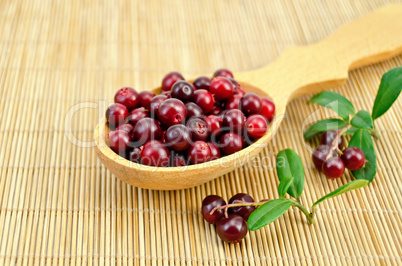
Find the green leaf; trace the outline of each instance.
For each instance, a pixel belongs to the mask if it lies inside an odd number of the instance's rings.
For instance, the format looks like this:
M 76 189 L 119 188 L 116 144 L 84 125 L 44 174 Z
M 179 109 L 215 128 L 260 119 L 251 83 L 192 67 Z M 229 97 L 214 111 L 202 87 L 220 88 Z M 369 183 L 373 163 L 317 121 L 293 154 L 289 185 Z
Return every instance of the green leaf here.
M 307 129 L 304 133 L 304 139 L 308 140 L 320 133 L 323 132 L 330 130 L 337 130 L 342 128 L 346 126 L 347 124 L 346 122 L 340 119 L 337 119 L 333 118 L 331 119 L 327 119 L 319 121 L 315 123 Z
M 349 119 L 349 115 L 354 115 L 355 113 L 355 109 L 351 102 L 348 99 L 341 95 L 335 92 L 329 91 L 324 91 L 322 92 L 317 94 L 311 98 L 308 102 L 309 103 L 315 103 L 331 109 L 335 111 L 339 116 L 343 118 L 343 120 L 348 121 Z
M 373 121 L 371 117 L 370 113 L 364 110 L 360 110 L 352 119 L 350 123 L 353 126 L 360 129 L 373 129 Z
M 294 180 L 294 177 L 286 177 L 288 178 L 283 178 L 280 183 L 278 187 L 278 193 L 280 198 L 284 198 L 285 195 L 289 188 L 292 184 Z
M 353 176 L 357 179 L 365 179 L 371 182 L 374 178 L 376 174 L 377 169 L 376 154 L 374 148 L 372 139 L 370 133 L 366 130 L 360 129 L 355 132 L 350 141 L 349 146 L 357 147 L 362 150 L 365 156 L 366 162 L 364 167 L 356 171 L 352 171 Z
M 348 129 L 344 134 L 354 134 L 358 129 L 359 128 L 352 127 Z
M 252 212 L 249 218 L 247 223 L 248 227 L 251 231 L 255 231 L 276 220 L 285 212 L 292 206 L 291 202 L 287 199 L 276 199 L 267 202 L 262 205 Z
M 382 77 L 378 92 L 377 93 L 372 111 L 372 116 L 373 120 L 377 119 L 385 113 L 392 105 L 398 97 L 401 92 L 402 88 L 402 66 L 391 69 L 382 76 Z
M 279 152 L 277 156 L 277 160 L 276 164 L 278 177 L 280 182 L 289 177 L 293 177 L 293 181 L 288 188 L 287 193 L 291 196 L 297 199 L 300 197 L 303 191 L 305 179 L 304 178 L 304 170 L 302 162 L 300 158 L 296 153 L 296 152 L 291 149 L 286 149 Z
M 354 180 L 342 186 L 335 190 L 324 196 L 318 200 L 312 205 L 312 209 L 313 209 L 320 203 L 325 200 L 339 195 L 352 190 L 360 188 L 365 186 L 370 183 L 369 182 L 368 180 L 361 179 L 357 180 Z

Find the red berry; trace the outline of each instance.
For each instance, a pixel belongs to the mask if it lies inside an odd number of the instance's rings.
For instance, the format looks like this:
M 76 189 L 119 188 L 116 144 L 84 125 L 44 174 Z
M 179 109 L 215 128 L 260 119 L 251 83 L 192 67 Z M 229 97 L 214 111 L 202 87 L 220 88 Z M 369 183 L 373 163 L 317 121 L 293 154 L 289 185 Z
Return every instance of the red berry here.
M 232 207 L 227 210 L 231 214 L 236 214 L 241 216 L 247 221 L 252 212 L 256 209 L 254 206 L 241 206 L 237 207 Z M 229 203 L 230 204 L 234 204 L 237 202 L 254 202 L 254 200 L 250 195 L 243 193 L 239 193 L 230 198 Z
M 363 151 L 356 147 L 349 147 L 344 150 L 342 155 L 341 158 L 343 161 L 345 165 L 345 167 L 352 171 L 354 171 L 358 170 L 364 166 L 366 162 L 366 161 Z
M 176 151 L 183 151 L 187 149 L 190 146 L 191 142 L 191 133 L 189 129 L 185 126 L 180 124 L 176 125 L 174 125 L 168 128 L 165 135 L 165 138 L 167 146 Z
M 171 97 L 179 99 L 184 102 L 191 101 L 193 97 L 194 93 L 194 86 L 190 83 L 186 81 L 182 80 L 184 81 L 178 81 L 172 86 L 171 93 Z
M 134 126 L 128 123 L 125 123 L 120 125 L 115 129 L 118 130 L 123 130 L 127 132 L 128 133 L 129 133 L 131 139 L 133 137 L 134 127 Z
M 223 68 L 221 69 L 219 69 L 214 72 L 213 77 L 219 77 L 234 78 L 233 74 L 230 70 Z
M 240 132 L 242 131 L 245 124 L 245 121 L 246 119 L 244 115 L 240 110 L 236 109 L 233 109 L 226 112 L 223 117 L 223 124 L 224 126 L 229 128 L 230 130 L 231 131 L 236 132 Z
M 210 82 L 211 84 L 211 79 L 207 77 L 203 76 L 201 76 L 194 80 L 193 85 L 195 86 L 196 90 L 202 89 L 207 90 L 209 90 Z
M 248 231 L 248 228 L 246 222 L 241 216 L 233 214 L 232 214 L 227 218 L 223 218 L 216 223 L 216 230 L 218 235 L 223 241 L 235 244 L 241 242 L 241 241 L 246 235 Z
M 213 96 L 209 91 L 201 89 L 194 91 L 194 96 L 193 100 L 195 104 L 196 104 L 203 110 L 204 114 L 208 114 L 212 109 L 214 105 L 215 101 Z
M 215 224 L 224 217 L 224 209 L 216 210 L 211 216 L 210 212 L 216 207 L 220 207 L 226 205 L 226 203 L 220 196 L 214 195 L 210 195 L 206 197 L 205 197 L 202 203 L 201 212 L 203 216 L 203 217 L 208 223 Z
M 239 103 L 239 109 L 247 116 L 254 114 L 259 114 L 262 108 L 262 102 L 258 95 L 257 95 L 254 93 L 246 93 L 242 98 Z
M 109 106 L 106 112 L 106 118 L 110 127 L 114 128 L 125 121 L 128 115 L 128 111 L 126 107 L 124 105 L 117 103 L 116 103 Z
M 167 99 L 170 99 L 171 97 L 171 91 L 165 91 L 163 92 L 159 95 L 163 95 L 167 97 Z
M 226 102 L 225 108 L 228 109 L 239 109 L 239 105 L 240 101 L 242 98 L 242 96 L 240 95 L 233 95 L 233 97 Z
M 155 95 L 153 92 L 147 91 L 143 91 L 139 93 L 139 106 L 149 110 L 149 106 L 152 99 Z
M 217 77 L 212 80 L 209 90 L 214 96 L 215 100 L 221 101 L 222 100 L 226 100 L 230 99 L 233 95 L 234 91 L 232 83 L 226 78 L 222 77 Z
M 134 140 L 136 145 L 134 146 L 140 146 L 146 143 L 151 140 L 157 139 L 157 140 L 161 139 L 162 133 L 162 131 L 160 127 L 158 122 L 154 119 L 150 118 L 143 118 L 137 122 L 134 128 Z
M 150 103 L 149 108 L 149 112 L 152 117 L 155 117 L 157 114 L 157 110 L 158 112 L 159 107 L 163 101 L 167 100 L 169 98 L 165 95 L 158 95 L 154 97 L 153 97 Z
M 111 131 L 108 136 L 109 136 L 109 144 L 110 148 L 118 154 L 124 156 L 129 147 L 131 139 L 129 133 L 123 130 L 114 130 L 116 131 Z
M 221 153 L 219 149 L 216 144 L 215 144 L 211 142 L 207 142 L 208 145 L 211 151 L 211 156 L 210 160 L 220 159 L 219 158 L 221 157 Z
M 195 141 L 191 146 L 188 151 L 188 158 L 191 164 L 197 164 L 206 162 L 210 160 L 211 156 L 211 151 L 207 143 L 203 141 Z
M 269 99 L 265 97 L 262 97 L 261 99 L 262 103 L 262 107 L 260 113 L 263 116 L 269 121 L 271 121 L 274 115 L 275 111 L 275 104 Z
M 222 111 L 222 109 L 218 106 L 214 105 L 211 111 L 210 110 L 210 114 L 215 115 L 219 115 Z
M 223 135 L 220 140 L 220 147 L 221 151 L 228 155 L 232 154 L 241 150 L 243 145 L 242 139 L 238 134 L 231 132 L 230 132 Z
M 341 158 L 337 157 L 333 157 L 325 161 L 322 167 L 322 170 L 326 177 L 332 179 L 338 178 L 343 175 L 344 171 L 345 171 L 345 167 L 344 163 Z
M 193 117 L 203 117 L 203 112 L 201 108 L 199 106 L 192 102 L 189 102 L 185 104 L 186 110 L 187 110 L 187 114 L 186 118 L 189 119 Z
M 144 107 L 139 107 L 141 108 L 137 108 L 131 111 L 128 117 L 128 122 L 135 126 L 135 125 L 140 119 L 144 118 L 149 117 L 149 114 Z
M 333 141 L 334 141 L 337 134 L 337 131 L 335 130 L 329 130 L 322 134 L 320 140 L 320 144 L 330 146 L 332 146 Z M 338 139 L 338 145 L 339 149 L 342 149 L 343 147 L 344 140 L 342 136 Z
M 162 83 L 162 91 L 170 91 L 172 86 L 178 81 L 180 80 L 184 80 L 184 78 L 180 73 L 176 72 L 170 72 L 163 78 Z
M 258 138 L 262 137 L 265 133 L 267 129 L 267 124 L 266 120 L 262 115 L 256 114 L 248 117 L 245 123 L 245 127 L 247 131 L 248 136 L 252 137 L 253 138 Z
M 136 108 L 139 103 L 139 96 L 137 92 L 132 88 L 128 87 L 124 87 L 117 91 L 114 98 L 115 103 L 119 103 L 125 105 L 128 110 L 129 111 L 135 108 Z
M 131 161 L 136 163 L 140 163 L 140 156 L 141 158 L 140 152 L 141 154 L 141 149 L 136 147 L 133 148 L 133 149 L 128 152 L 128 157 L 127 159 Z
M 170 159 L 170 156 L 169 151 L 166 147 L 161 141 L 157 140 L 150 140 L 144 145 L 142 150 L 141 153 L 141 160 L 142 164 L 150 166 L 163 167 L 167 167 L 169 163 Z
M 199 118 L 191 118 L 187 123 L 186 125 L 189 130 L 190 130 L 192 138 L 193 141 L 199 140 L 206 141 L 209 135 L 209 129 L 207 123 L 203 120 Z
M 319 145 L 314 151 L 312 155 L 312 159 L 314 164 L 317 169 L 317 170 L 322 171 L 322 166 L 325 161 L 326 161 L 326 157 L 327 157 L 330 151 L 330 147 L 326 145 Z M 332 156 L 337 156 L 337 152 L 335 151 L 334 150 Z
M 204 121 L 207 123 L 210 134 L 213 135 L 217 136 L 221 134 L 222 130 L 222 125 L 223 121 L 221 117 L 219 116 L 214 115 L 211 115 L 204 117 Z
M 169 127 L 176 124 L 180 124 L 184 123 L 186 118 L 187 112 L 186 108 L 183 102 L 178 99 L 176 99 L 172 98 L 164 101 L 159 105 L 157 116 L 160 122 L 167 127 Z

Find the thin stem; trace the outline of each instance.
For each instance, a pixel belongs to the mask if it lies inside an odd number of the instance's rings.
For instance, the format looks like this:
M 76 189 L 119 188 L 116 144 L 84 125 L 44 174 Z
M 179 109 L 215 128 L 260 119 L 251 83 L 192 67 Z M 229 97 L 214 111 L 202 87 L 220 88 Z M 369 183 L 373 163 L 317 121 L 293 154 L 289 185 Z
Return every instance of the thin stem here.
M 210 215 L 211 215 L 216 211 L 222 209 L 226 210 L 225 211 L 225 215 L 227 218 L 227 212 L 228 208 L 234 207 L 249 206 L 260 206 L 270 200 L 264 199 L 263 201 L 259 202 L 249 202 L 237 201 L 237 203 L 234 203 L 221 206 L 216 207 L 211 210 Z
M 378 131 L 375 129 L 373 129 L 369 131 L 372 136 L 377 139 L 380 139 L 380 135 Z
M 314 223 L 313 215 L 311 214 L 310 213 L 303 205 L 298 202 L 294 200 L 290 200 L 292 203 L 292 205 L 298 208 L 305 214 L 307 218 L 309 223 L 312 224 Z
M 332 157 L 332 153 L 336 150 L 338 149 L 338 142 L 340 138 L 351 126 L 349 124 L 342 129 L 338 130 L 336 135 L 331 145 L 330 150 L 326 158 L 326 160 L 327 160 Z

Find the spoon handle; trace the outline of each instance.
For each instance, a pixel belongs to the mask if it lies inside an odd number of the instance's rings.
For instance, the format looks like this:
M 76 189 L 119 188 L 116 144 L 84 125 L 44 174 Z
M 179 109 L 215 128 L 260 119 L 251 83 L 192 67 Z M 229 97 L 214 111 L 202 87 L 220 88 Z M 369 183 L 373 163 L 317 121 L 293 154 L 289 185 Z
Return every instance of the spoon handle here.
M 395 4 L 384 7 L 343 26 L 326 38 L 319 42 L 308 46 L 287 49 L 275 62 L 261 69 L 246 73 L 240 73 L 240 79 L 264 90 L 277 101 L 286 102 L 303 94 L 315 92 L 339 86 L 347 80 L 349 70 L 385 60 L 402 53 L 402 4 Z

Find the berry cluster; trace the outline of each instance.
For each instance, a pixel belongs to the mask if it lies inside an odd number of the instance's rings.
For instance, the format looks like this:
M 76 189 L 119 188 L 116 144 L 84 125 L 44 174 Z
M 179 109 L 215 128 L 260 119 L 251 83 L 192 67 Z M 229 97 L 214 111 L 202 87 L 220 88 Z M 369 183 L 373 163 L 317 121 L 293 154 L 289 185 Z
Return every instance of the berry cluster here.
M 205 198 L 202 203 L 202 214 L 205 220 L 209 223 L 216 225 L 216 231 L 220 238 L 225 241 L 231 243 L 239 243 L 246 235 L 248 231 L 247 222 L 250 215 L 256 208 L 253 204 L 254 202 L 253 198 L 249 195 L 244 193 L 239 193 L 230 198 L 228 206 L 221 196 L 214 195 L 210 195 Z
M 321 135 L 320 144 L 314 151 L 312 156 L 313 162 L 315 166 L 318 170 L 323 172 L 327 178 L 332 179 L 338 178 L 344 174 L 345 168 L 347 168 L 352 171 L 358 170 L 364 166 L 366 161 L 364 154 L 359 148 L 353 147 L 349 147 L 343 150 L 344 144 L 344 140 L 343 136 L 339 134 L 341 131 L 331 130 L 325 132 Z
M 112 130 L 109 134 L 109 145 L 111 149 L 121 156 L 131 161 L 151 166 L 164 167 L 171 166 L 175 167 L 201 163 L 217 159 L 225 155 L 229 155 L 241 150 L 265 134 L 269 123 L 273 117 L 275 109 L 274 103 L 269 98 L 261 98 L 253 93 L 245 93 L 230 71 L 226 69 L 219 69 L 214 74 L 212 80 L 204 76 L 195 79 L 193 83 L 184 80 L 183 76 L 177 72 L 168 73 L 162 80 L 162 94 L 158 95 L 148 91 L 138 93 L 132 88 L 126 87 L 117 91 L 114 99 L 115 103 L 108 107 L 106 115 L 109 126 Z

